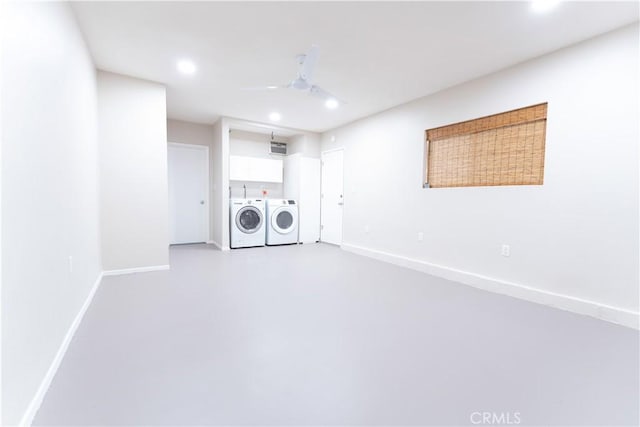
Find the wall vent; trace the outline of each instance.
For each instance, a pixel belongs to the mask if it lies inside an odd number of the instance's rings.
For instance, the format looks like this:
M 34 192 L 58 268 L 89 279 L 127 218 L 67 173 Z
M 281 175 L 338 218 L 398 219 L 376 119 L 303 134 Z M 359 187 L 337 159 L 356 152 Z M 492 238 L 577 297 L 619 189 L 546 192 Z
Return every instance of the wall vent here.
M 271 141 L 270 144 L 270 154 L 281 155 L 286 155 L 287 153 L 287 145 L 286 143 Z

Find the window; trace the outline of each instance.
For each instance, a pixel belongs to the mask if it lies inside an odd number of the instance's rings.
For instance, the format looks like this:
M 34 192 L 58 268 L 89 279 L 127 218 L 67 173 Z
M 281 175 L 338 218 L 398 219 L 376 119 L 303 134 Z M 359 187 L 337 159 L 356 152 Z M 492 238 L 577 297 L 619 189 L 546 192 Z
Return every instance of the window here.
M 507 185 L 543 185 L 547 109 L 547 103 L 537 105 L 427 130 L 426 135 L 425 187 L 437 188 L 446 187 L 494 186 Z

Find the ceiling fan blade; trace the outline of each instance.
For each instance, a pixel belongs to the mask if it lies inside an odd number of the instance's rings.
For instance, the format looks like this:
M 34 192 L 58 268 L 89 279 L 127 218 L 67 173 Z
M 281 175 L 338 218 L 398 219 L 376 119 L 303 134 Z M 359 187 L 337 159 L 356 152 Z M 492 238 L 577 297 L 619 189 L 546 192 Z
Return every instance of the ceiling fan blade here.
M 312 84 L 312 80 L 319 55 L 319 45 L 312 45 L 309 51 L 305 54 L 298 55 L 296 58 L 298 63 L 298 77 L 284 85 L 273 85 L 267 86 L 242 88 L 241 90 L 250 91 L 259 91 L 279 89 L 290 89 L 308 93 L 313 96 L 323 99 L 327 108 L 332 109 L 345 102 L 341 100 L 334 95 L 318 86 Z
M 300 63 L 299 75 L 302 79 L 310 82 L 312 80 L 319 54 L 319 47 L 313 44 L 311 48 L 306 55 L 302 56 L 302 59 Z
M 240 88 L 240 90 L 247 91 L 262 91 L 279 89 L 289 87 L 286 85 L 270 85 L 268 86 L 248 87 Z
M 341 105 L 346 103 L 334 95 L 318 86 L 314 85 L 309 89 L 310 96 L 311 95 L 320 98 L 326 101 L 329 100 L 334 100 L 340 104 Z

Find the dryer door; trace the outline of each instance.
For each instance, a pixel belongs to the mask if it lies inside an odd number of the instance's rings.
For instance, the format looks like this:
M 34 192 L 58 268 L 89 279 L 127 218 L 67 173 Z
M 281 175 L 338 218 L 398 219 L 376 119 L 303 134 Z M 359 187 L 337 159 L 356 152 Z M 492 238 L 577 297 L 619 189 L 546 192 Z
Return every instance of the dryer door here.
M 243 233 L 250 234 L 257 232 L 261 227 L 263 220 L 263 216 L 259 209 L 253 206 L 246 206 L 241 208 L 236 215 L 235 221 L 237 226 Z
M 281 234 L 287 234 L 291 232 L 295 227 L 295 216 L 293 211 L 287 207 L 281 207 L 276 209 L 271 216 L 271 222 L 272 228 L 276 231 Z

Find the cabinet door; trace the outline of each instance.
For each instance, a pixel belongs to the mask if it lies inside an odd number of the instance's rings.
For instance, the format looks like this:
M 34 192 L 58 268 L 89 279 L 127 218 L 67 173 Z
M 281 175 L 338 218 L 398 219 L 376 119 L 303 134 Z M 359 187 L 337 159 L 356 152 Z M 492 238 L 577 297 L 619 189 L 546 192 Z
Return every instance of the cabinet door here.
M 251 157 L 237 156 L 230 156 L 229 171 L 229 180 L 234 181 L 269 182 L 278 183 L 282 183 L 283 179 L 283 163 L 281 159 L 267 159 Z
M 245 181 L 249 174 L 249 164 L 246 157 L 236 156 L 230 156 L 229 169 L 229 179 L 233 181 Z
M 252 177 L 252 181 L 279 183 L 283 183 L 283 161 L 280 159 L 268 159 L 254 158 L 252 166 L 253 166 L 250 176 Z
M 294 199 L 296 200 L 300 198 L 300 168 L 302 161 L 302 154 L 300 153 L 285 156 L 284 161 L 283 198 L 288 199 Z

